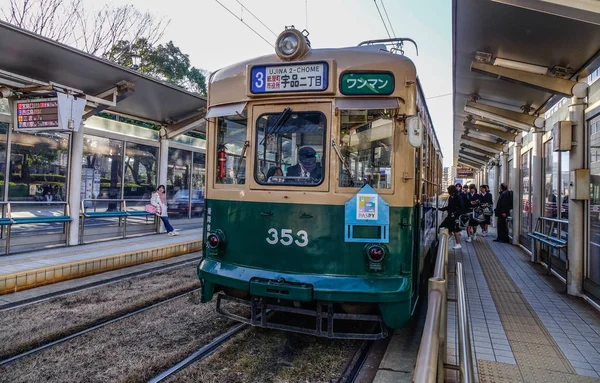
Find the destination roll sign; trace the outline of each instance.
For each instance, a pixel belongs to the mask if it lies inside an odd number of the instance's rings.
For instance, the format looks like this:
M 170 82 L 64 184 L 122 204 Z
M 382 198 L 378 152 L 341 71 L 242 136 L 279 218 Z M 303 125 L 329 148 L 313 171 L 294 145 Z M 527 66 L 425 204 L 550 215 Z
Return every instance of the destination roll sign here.
M 308 91 L 313 92 L 325 91 L 328 86 L 328 64 L 325 62 L 318 62 L 314 63 L 308 63 L 289 65 L 257 66 L 252 67 L 250 75 L 251 77 L 250 90 L 253 94 L 268 93 L 293 92 L 304 92 Z

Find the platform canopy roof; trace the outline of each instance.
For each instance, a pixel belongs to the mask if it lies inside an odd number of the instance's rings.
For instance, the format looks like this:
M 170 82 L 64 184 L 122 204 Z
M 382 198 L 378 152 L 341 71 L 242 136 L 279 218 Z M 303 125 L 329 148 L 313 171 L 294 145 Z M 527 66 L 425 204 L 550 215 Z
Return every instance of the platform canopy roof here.
M 476 169 L 484 165 L 500 151 L 504 145 L 529 127 L 542 126 L 543 122 L 539 117 L 562 98 L 572 96 L 571 92 L 580 92 L 583 85 L 574 86 L 578 80 L 585 80 L 592 70 L 600 66 L 600 1 L 582 0 L 453 0 L 454 155 L 454 164 L 466 165 Z
M 24 84 L 30 86 L 45 83 L 56 84 L 81 91 L 90 96 L 99 95 L 121 84 L 133 85 L 127 97 L 121 97 L 115 106 L 110 106 L 106 110 L 131 117 L 167 125 L 198 118 L 206 109 L 206 99 L 202 96 L 142 74 L 125 67 L 16 27 L 0 21 L 0 85 Z

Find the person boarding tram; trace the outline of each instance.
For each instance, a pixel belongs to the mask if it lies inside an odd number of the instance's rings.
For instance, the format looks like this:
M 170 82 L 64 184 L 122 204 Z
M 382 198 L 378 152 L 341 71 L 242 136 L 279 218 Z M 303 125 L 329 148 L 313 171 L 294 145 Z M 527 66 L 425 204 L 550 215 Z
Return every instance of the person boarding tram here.
M 461 249 L 462 247 L 460 243 L 460 235 L 461 229 L 457 222 L 463 211 L 462 197 L 458 191 L 457 187 L 451 184 L 447 189 L 449 196 L 447 201 L 447 205 L 439 209 L 441 211 L 447 211 L 448 213 L 446 217 L 439 227 L 443 228 L 447 228 L 449 232 L 454 234 L 455 242 L 453 249 Z

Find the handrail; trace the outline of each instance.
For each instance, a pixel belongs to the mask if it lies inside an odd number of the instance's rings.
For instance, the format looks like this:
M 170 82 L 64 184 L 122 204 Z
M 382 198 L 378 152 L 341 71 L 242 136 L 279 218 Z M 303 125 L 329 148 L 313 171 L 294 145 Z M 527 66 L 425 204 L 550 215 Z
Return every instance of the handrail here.
M 468 304 L 466 294 L 462 264 L 458 261 L 456 265 L 457 297 L 458 345 L 459 347 L 459 369 L 460 375 L 458 380 L 462 383 L 470 383 L 475 381 L 470 339 L 470 330 L 468 320 Z
M 429 279 L 428 308 L 413 378 L 413 382 L 424 383 L 444 382 L 445 378 L 445 367 L 458 369 L 460 373 L 459 378 L 460 383 L 469 383 L 474 382 L 474 371 L 471 353 L 470 333 L 468 321 L 468 308 L 462 266 L 461 262 L 456 264 L 458 325 L 459 357 L 459 366 L 446 365 L 447 331 L 447 310 L 448 299 L 447 286 L 448 242 L 449 234 L 447 229 L 440 229 L 438 247 L 433 277 Z
M 537 219 L 539 220 L 551 222 L 566 224 L 570 223 L 569 222 L 568 220 L 559 219 L 547 217 L 538 217 Z
M 447 229 L 440 229 L 438 247 L 433 277 L 429 279 L 428 287 L 429 291 L 428 296 L 428 308 L 427 315 L 419 349 L 414 376 L 414 382 L 444 382 L 444 364 L 446 360 L 447 309 L 447 273 L 448 241 L 449 233 Z

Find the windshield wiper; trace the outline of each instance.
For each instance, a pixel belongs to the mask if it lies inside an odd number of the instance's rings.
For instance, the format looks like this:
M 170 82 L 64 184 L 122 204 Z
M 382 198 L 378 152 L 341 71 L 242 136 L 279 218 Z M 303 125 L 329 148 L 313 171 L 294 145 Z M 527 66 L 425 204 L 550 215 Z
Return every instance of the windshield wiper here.
M 275 134 L 277 134 L 281 128 L 287 121 L 291 114 L 292 110 L 291 108 L 287 107 L 286 107 L 281 113 L 278 118 L 275 122 L 270 128 L 270 132 L 266 130 L 263 138 L 259 145 L 262 145 L 266 139 L 268 135 Z
M 354 186 L 354 181 L 352 173 L 346 159 L 344 158 L 343 157 L 335 141 L 335 139 L 332 139 L 331 143 L 333 148 L 334 149 L 342 164 L 344 169 L 345 170 L 350 181 L 349 182 L 349 186 L 352 187 Z

